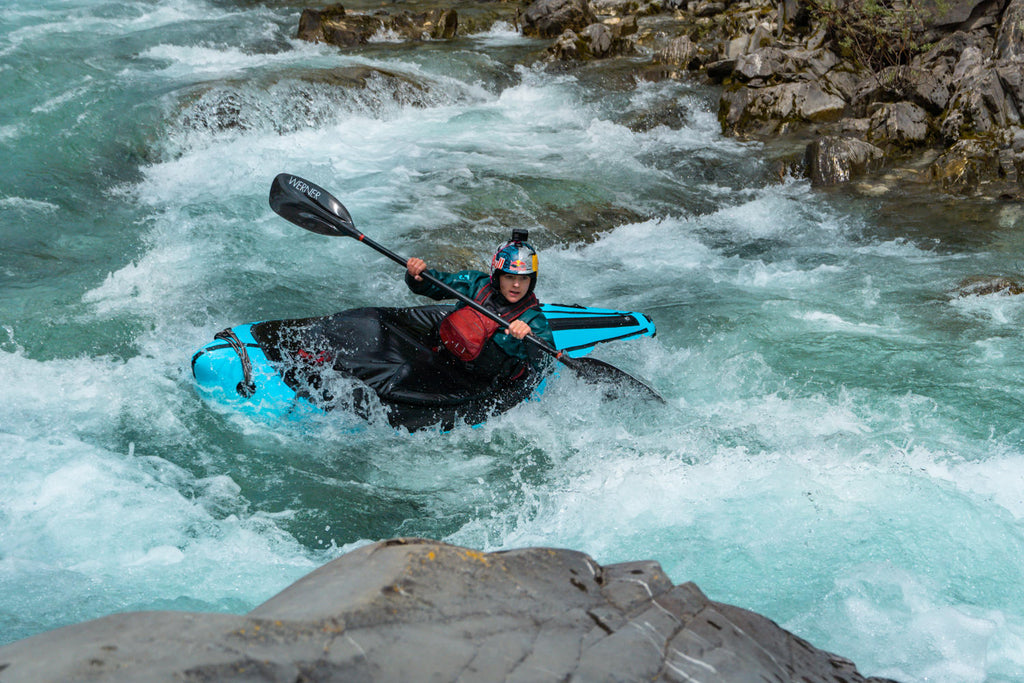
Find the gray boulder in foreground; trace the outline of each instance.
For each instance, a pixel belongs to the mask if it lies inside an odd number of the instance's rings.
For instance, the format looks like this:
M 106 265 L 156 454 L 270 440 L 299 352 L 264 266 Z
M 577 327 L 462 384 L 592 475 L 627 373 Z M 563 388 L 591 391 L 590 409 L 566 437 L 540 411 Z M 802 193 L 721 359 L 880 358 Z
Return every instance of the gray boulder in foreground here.
M 246 615 L 149 612 L 115 615 L 51 631 L 0 648 L 0 679 L 6 683 L 52 681 L 608 681 L 746 681 L 857 682 L 865 680 L 850 661 L 817 649 L 758 614 L 709 600 L 693 583 L 673 585 L 655 561 L 645 561 L 601 566 L 580 552 L 537 548 L 488 553 L 421 539 L 394 539 L 359 548 L 314 571 Z

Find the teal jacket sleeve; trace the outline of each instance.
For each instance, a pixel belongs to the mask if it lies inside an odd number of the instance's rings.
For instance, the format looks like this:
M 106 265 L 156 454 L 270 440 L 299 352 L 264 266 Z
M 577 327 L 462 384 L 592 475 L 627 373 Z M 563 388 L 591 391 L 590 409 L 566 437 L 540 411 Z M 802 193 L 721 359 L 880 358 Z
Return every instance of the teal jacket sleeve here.
M 449 273 L 432 269 L 427 269 L 426 273 L 466 296 L 472 298 L 490 276 L 480 271 L 470 270 L 465 270 L 454 273 Z M 413 293 L 437 300 L 454 298 L 449 294 L 426 280 L 417 281 L 407 272 L 405 278 L 406 284 Z

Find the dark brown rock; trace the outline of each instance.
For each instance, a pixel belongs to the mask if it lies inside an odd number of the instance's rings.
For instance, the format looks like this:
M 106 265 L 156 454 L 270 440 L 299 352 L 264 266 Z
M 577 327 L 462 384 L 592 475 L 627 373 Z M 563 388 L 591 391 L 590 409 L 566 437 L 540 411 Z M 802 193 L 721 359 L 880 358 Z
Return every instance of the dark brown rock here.
M 814 186 L 830 186 L 844 183 L 881 165 L 884 153 L 881 149 L 857 138 L 837 136 L 824 136 L 808 145 L 805 155 L 805 165 L 807 174 Z
M 587 54 L 587 50 L 585 42 L 577 33 L 571 30 L 565 30 L 558 38 L 548 49 L 548 59 L 552 61 L 576 61 L 584 58 Z
M 365 43 L 369 37 L 382 26 L 382 22 L 377 18 L 366 15 L 347 13 L 342 5 L 336 4 L 320 9 L 304 9 L 300 17 L 297 38 L 311 42 L 323 42 L 343 47 L 349 47 Z
M 766 135 L 790 132 L 795 127 L 802 126 L 812 122 L 827 122 L 841 119 L 847 104 L 842 97 L 826 91 L 818 81 L 808 80 L 761 87 L 746 87 L 724 91 L 720 102 L 719 119 L 727 132 L 744 135 Z
M 961 281 L 957 286 L 956 295 L 960 297 L 993 295 L 991 294 L 1011 295 L 1015 296 L 1024 293 L 1024 285 L 1019 280 L 1004 276 L 972 276 Z
M 941 125 L 943 134 L 946 140 L 953 142 L 966 138 L 986 134 L 1021 123 L 1020 115 L 1013 101 L 1003 89 L 1003 83 L 995 64 L 984 62 L 967 70 L 958 81 L 956 89 L 944 114 Z
M 590 55 L 596 58 L 606 57 L 611 53 L 613 44 L 613 35 L 611 29 L 603 23 L 596 23 L 588 26 L 581 32 L 581 36 L 586 40 L 589 48 Z
M 950 28 L 957 27 L 967 22 L 984 6 L 994 4 L 989 0 L 918 0 L 919 5 L 923 12 L 923 17 L 925 28 Z
M 526 10 L 523 16 L 523 31 L 524 35 L 550 38 L 560 36 L 567 30 L 578 32 L 598 20 L 586 0 L 536 0 Z
M 654 59 L 656 63 L 680 66 L 687 68 L 697 60 L 698 56 L 698 46 L 687 36 L 680 36 L 672 40 L 664 47 L 656 52 Z
M 313 42 L 323 42 L 341 47 L 353 47 L 367 43 L 373 35 L 381 31 L 390 31 L 408 41 L 419 41 L 427 37 L 437 40 L 449 40 L 457 36 L 459 22 L 457 12 L 453 9 L 435 9 L 420 13 L 402 12 L 394 14 L 384 11 L 371 14 L 346 12 L 342 5 L 332 5 L 322 9 L 304 9 L 300 18 L 297 38 Z
M 934 115 L 940 115 L 950 100 L 951 75 L 940 76 L 936 71 L 908 66 L 885 68 L 877 74 L 871 74 L 862 79 L 852 102 L 853 109 L 860 113 L 866 112 L 868 106 L 874 103 L 908 101 L 916 104 Z
M 995 56 L 999 59 L 1016 61 L 1024 58 L 1024 0 L 1011 0 L 1002 16 L 1001 24 L 996 36 L 996 45 Z
M 958 63 L 966 52 L 972 51 L 980 57 L 986 48 L 984 39 L 980 36 L 960 31 L 956 31 L 943 37 L 925 53 L 914 60 L 914 67 L 931 71 L 938 77 L 948 84 Z
M 928 174 L 930 179 L 943 189 L 950 192 L 969 195 L 977 193 L 981 180 L 995 171 L 996 155 L 991 143 L 968 138 L 957 143 L 944 153 L 929 167 Z
M 320 9 L 307 8 L 303 10 L 300 16 L 296 37 L 310 42 L 325 42 L 323 30 L 324 23 L 344 18 L 346 13 L 344 7 L 340 4 L 333 4 Z
M 890 166 L 898 174 L 905 163 L 908 176 L 930 180 L 944 191 L 978 193 L 1004 198 L 1024 196 L 1024 168 L 1020 150 L 1012 146 L 1013 131 L 1024 125 L 1024 0 L 928 0 L 905 5 L 907 14 L 884 17 L 908 30 L 908 43 L 884 57 L 890 64 L 871 72 L 854 59 L 858 54 L 811 11 L 801 19 L 808 24 L 789 23 L 766 44 L 757 27 L 773 24 L 780 14 L 747 14 L 741 22 L 716 18 L 720 59 L 690 60 L 690 64 L 702 68 L 710 81 L 723 83 L 718 117 L 725 134 L 768 140 L 779 135 L 830 139 L 857 138 L 866 145 L 846 150 L 857 143 L 843 141 L 843 152 L 826 142 L 813 179 L 816 184 L 842 183 L 858 174 L 861 151 L 871 150 L 871 167 Z M 839 10 L 856 13 L 864 0 L 840 0 Z M 694 2 L 688 5 L 693 26 L 700 26 Z M 921 175 L 916 169 L 938 157 L 928 174 Z M 678 54 L 687 55 L 693 51 L 681 40 Z M 657 58 L 665 64 L 670 53 L 664 49 Z M 695 28 L 689 35 L 701 35 L 705 29 Z M 972 143 L 940 150 L 970 139 Z M 914 54 L 919 47 L 929 47 L 925 53 Z M 887 10 L 901 13 L 901 4 Z M 698 51 L 702 43 L 692 40 Z
M 927 112 L 922 108 L 910 102 L 898 102 L 896 103 L 879 103 L 872 108 L 867 139 L 874 145 L 888 150 L 911 149 L 926 141 L 929 134 L 929 121 Z

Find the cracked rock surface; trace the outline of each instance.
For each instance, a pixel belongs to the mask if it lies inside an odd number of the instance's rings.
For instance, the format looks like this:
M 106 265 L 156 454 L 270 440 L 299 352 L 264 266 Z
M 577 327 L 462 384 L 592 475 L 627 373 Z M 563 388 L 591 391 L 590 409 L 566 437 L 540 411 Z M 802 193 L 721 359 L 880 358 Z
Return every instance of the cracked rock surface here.
M 534 548 L 488 553 L 421 539 L 395 539 L 362 547 L 316 570 L 246 615 L 152 612 L 115 615 L 44 633 L 0 648 L 0 679 L 6 683 L 50 681 L 624 681 L 782 681 L 859 683 L 866 680 L 848 660 L 818 649 L 766 618 L 740 608 L 711 601 L 691 582 L 674 586 L 655 561 L 644 561 L 601 566 L 585 554 L 568 550 Z

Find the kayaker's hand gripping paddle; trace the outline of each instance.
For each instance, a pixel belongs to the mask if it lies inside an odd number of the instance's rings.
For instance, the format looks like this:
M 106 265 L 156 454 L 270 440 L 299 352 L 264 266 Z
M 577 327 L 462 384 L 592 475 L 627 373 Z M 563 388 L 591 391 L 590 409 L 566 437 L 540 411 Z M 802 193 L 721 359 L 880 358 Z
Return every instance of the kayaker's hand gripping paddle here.
M 346 236 L 354 238 L 405 267 L 408 260 L 359 232 L 345 206 L 328 192 L 314 183 L 290 174 L 282 173 L 275 178 L 270 189 L 269 202 L 273 211 L 296 225 L 312 232 L 329 236 Z M 575 359 L 552 347 L 531 333 L 525 339 L 573 370 L 585 380 L 593 382 L 625 382 L 641 396 L 664 403 L 664 399 L 653 389 L 641 381 L 616 367 L 597 359 L 587 357 Z M 424 272 L 422 278 L 507 329 L 509 322 L 436 278 Z

